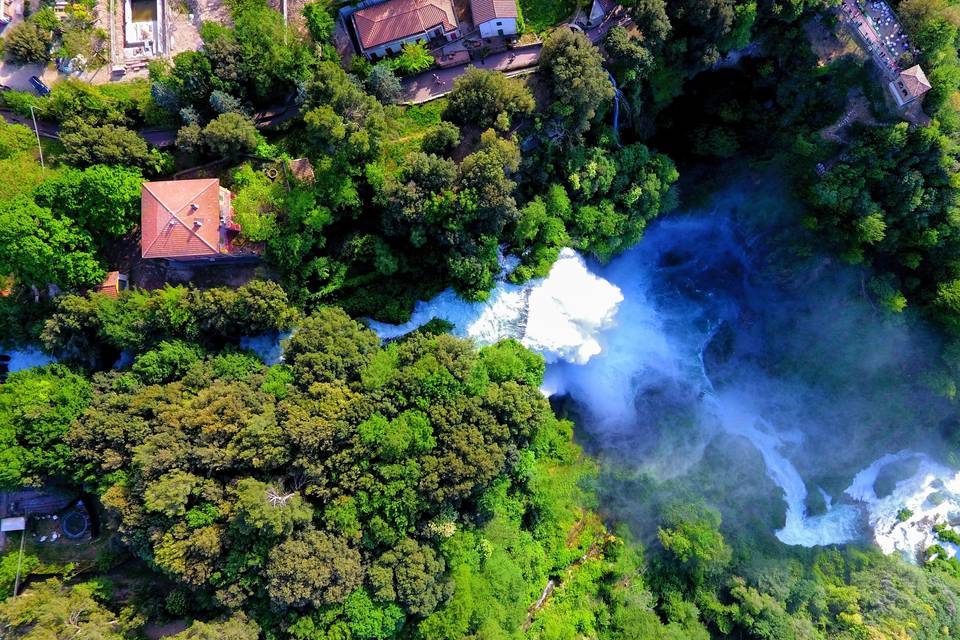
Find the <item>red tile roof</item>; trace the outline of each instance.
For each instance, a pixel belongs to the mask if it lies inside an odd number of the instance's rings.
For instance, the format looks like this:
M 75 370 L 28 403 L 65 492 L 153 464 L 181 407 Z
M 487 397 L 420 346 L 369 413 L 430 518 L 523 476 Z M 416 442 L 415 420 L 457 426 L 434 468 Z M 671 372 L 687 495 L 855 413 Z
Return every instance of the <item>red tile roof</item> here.
M 141 209 L 141 250 L 143 258 L 172 258 L 215 257 L 221 254 L 220 188 L 218 179 L 198 179 L 192 180 L 153 182 L 143 183 Z
M 371 49 L 387 43 L 421 34 L 441 25 L 446 33 L 459 27 L 451 0 L 387 0 L 387 1 L 356 11 L 353 16 L 358 36 L 364 49 Z
M 474 24 L 479 25 L 484 22 L 500 18 L 518 18 L 518 12 L 517 5 L 515 0 L 471 0 L 471 10 Z
M 918 64 L 900 73 L 899 79 L 903 84 L 911 97 L 918 97 L 924 94 L 932 88 L 930 83 L 922 69 Z

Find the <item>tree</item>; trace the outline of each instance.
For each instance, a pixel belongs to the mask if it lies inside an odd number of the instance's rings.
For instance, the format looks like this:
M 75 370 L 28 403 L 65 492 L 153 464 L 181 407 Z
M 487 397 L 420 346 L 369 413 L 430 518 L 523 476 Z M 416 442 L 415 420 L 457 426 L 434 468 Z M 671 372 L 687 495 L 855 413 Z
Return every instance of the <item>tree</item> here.
M 4 50 L 13 61 L 20 64 L 45 63 L 49 61 L 52 38 L 50 32 L 42 29 L 32 21 L 23 21 L 10 28 L 6 34 L 4 45 Z
M 312 509 L 298 492 L 287 492 L 251 478 L 241 479 L 234 489 L 236 502 L 237 526 L 243 527 L 249 535 L 270 535 L 279 537 L 291 535 L 294 530 L 304 527 L 310 522 L 313 514 Z
M 335 24 L 329 0 L 319 0 L 305 4 L 303 10 L 303 14 L 306 20 L 308 30 L 313 41 L 317 43 L 322 43 L 329 40 L 333 31 Z
M 285 348 L 285 360 L 291 367 L 298 383 L 306 387 L 315 382 L 330 382 L 335 380 L 358 381 L 379 343 L 375 335 L 338 310 L 323 308 L 304 320 L 296 332 L 288 341 Z
M 127 122 L 124 110 L 115 98 L 111 97 L 95 86 L 73 78 L 68 78 L 55 83 L 48 98 L 42 105 L 44 115 L 63 123 L 76 117 L 89 125 L 100 126 L 107 124 L 123 125 Z
M 206 125 L 203 130 L 203 141 L 212 154 L 233 159 L 255 151 L 260 141 L 260 136 L 253 121 L 248 117 L 242 114 L 234 112 L 223 113 Z
M 201 350 L 194 345 L 180 341 L 164 342 L 159 343 L 156 348 L 137 357 L 130 370 L 145 384 L 158 384 L 181 378 L 195 364 L 200 361 L 202 354 Z
M 383 60 L 373 66 L 367 78 L 366 82 L 367 86 L 371 93 L 384 103 L 393 103 L 399 100 L 401 93 L 401 87 L 399 79 L 395 75 L 392 65 L 387 61 Z
M 204 147 L 203 129 L 197 122 L 190 122 L 181 127 L 177 133 L 176 144 L 179 149 L 188 153 L 195 154 L 203 153 Z
M 732 552 L 719 530 L 721 521 L 719 511 L 696 504 L 675 505 L 665 514 L 664 523 L 658 530 L 658 537 L 665 550 L 670 554 L 672 561 L 680 572 L 687 577 L 691 586 L 694 590 L 700 587 L 706 580 L 719 574 L 731 562 Z
M 64 123 L 60 133 L 60 140 L 66 148 L 61 157 L 70 164 L 80 167 L 95 165 L 131 165 L 152 173 L 159 173 L 170 163 L 169 157 L 155 150 L 149 149 L 145 140 L 135 132 L 123 127 L 110 124 L 102 126 L 92 126 L 76 118 Z
M 457 126 L 449 122 L 441 121 L 438 125 L 426 133 L 421 143 L 421 147 L 424 152 L 428 154 L 434 154 L 441 157 L 446 156 L 456 147 L 460 144 L 460 131 Z
M 373 564 L 369 572 L 369 579 L 377 599 L 384 602 L 397 601 L 412 614 L 418 616 L 428 616 L 449 594 L 450 585 L 442 578 L 446 563 L 430 547 L 422 546 L 413 540 L 405 537 L 392 549 L 380 556 Z
M 48 208 L 72 220 L 84 228 L 103 245 L 111 240 L 129 233 L 140 221 L 140 198 L 143 179 L 139 170 L 119 166 L 98 165 L 82 170 L 69 169 L 59 174 L 56 178 L 45 181 L 33 194 L 38 204 Z
M 130 629 L 126 619 L 117 616 L 103 607 L 96 599 L 97 587 L 95 583 L 89 582 L 67 587 L 55 578 L 32 585 L 18 597 L 9 598 L 0 604 L 0 630 L 5 638 L 29 640 L 44 638 L 82 638 L 86 640 L 123 640 Z
M 189 628 L 175 635 L 169 636 L 169 640 L 258 640 L 260 636 L 260 627 L 253 621 L 248 619 L 244 613 L 239 613 L 221 621 L 213 622 L 193 621 Z
M 616 69 L 622 82 L 634 82 L 644 77 L 653 63 L 653 56 L 640 39 L 632 37 L 628 31 L 622 26 L 614 26 L 606 35 L 604 42 L 611 64 Z
M 552 33 L 544 45 L 539 68 L 556 102 L 555 112 L 568 123 L 571 135 L 576 136 L 586 131 L 597 114 L 614 97 L 614 91 L 598 50 L 584 34 L 566 29 L 558 29 Z
M 223 114 L 233 112 L 243 114 L 245 111 L 243 104 L 239 99 L 221 90 L 213 90 L 210 96 L 210 106 L 213 111 L 218 114 Z
M 282 288 L 274 282 L 254 280 L 235 290 L 219 288 L 192 290 L 182 286 L 168 286 L 148 292 L 136 290 L 124 294 L 118 299 L 101 294 L 91 293 L 86 296 L 64 295 L 57 298 L 55 312 L 47 321 L 40 338 L 44 347 L 61 359 L 75 360 L 93 365 L 99 360 L 98 351 L 105 348 L 110 351 L 124 350 L 139 353 L 162 341 L 182 340 L 204 346 L 221 346 L 226 342 L 236 342 L 241 336 L 282 332 L 290 329 L 298 317 L 298 311 L 291 306 Z
M 244 95 L 247 73 L 243 66 L 242 53 L 242 48 L 236 37 L 233 29 L 212 21 L 206 21 L 201 25 L 200 33 L 203 44 L 203 51 L 212 68 L 213 74 L 217 80 L 218 89 L 233 95 Z
M 445 116 L 461 124 L 475 125 L 483 129 L 494 127 L 503 130 L 509 129 L 512 120 L 518 116 L 526 116 L 533 112 L 535 103 L 532 93 L 521 80 L 506 77 L 499 71 L 482 70 L 471 66 L 466 72 L 455 80 L 453 89 L 449 95 Z
M 23 285 L 42 287 L 53 284 L 66 288 L 80 288 L 102 283 L 106 273 L 93 249 L 93 241 L 89 234 L 66 219 L 55 216 L 50 210 L 39 206 L 32 199 L 21 197 L 0 205 L 0 273 L 12 274 L 17 282 Z
M 347 544 L 344 540 L 319 531 L 309 530 L 296 537 L 289 539 L 271 551 L 266 571 L 268 579 L 268 589 L 271 599 L 281 606 L 298 608 L 313 607 L 342 603 L 347 597 L 362 581 L 363 571 L 359 552 Z
M 49 480 L 63 479 L 67 474 L 70 461 L 70 449 L 62 440 L 71 422 L 78 417 L 90 401 L 92 390 L 89 382 L 63 365 L 55 364 L 44 367 L 25 370 L 10 374 L 5 384 L 0 385 L 0 485 L 11 490 L 24 485 L 39 486 Z
M 434 66 L 435 60 L 429 52 L 425 42 L 421 41 L 403 43 L 401 55 L 396 58 L 396 66 L 402 73 L 409 74 L 418 73 Z

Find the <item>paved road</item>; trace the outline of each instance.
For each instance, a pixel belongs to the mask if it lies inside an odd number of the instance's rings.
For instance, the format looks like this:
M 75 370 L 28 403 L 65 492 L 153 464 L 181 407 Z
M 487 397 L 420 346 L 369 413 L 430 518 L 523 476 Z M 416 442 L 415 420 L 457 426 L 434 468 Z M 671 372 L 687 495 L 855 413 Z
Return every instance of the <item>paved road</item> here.
M 511 51 L 507 51 L 489 56 L 483 61 L 473 61 L 467 64 L 440 70 L 431 70 L 417 76 L 402 80 L 401 102 L 405 104 L 420 104 L 443 96 L 451 91 L 454 80 L 465 72 L 470 65 L 485 69 L 497 70 L 507 73 L 533 68 L 538 65 L 543 45 L 538 44 Z M 584 32 L 591 41 L 597 44 L 605 37 L 609 30 L 616 26 L 629 26 L 632 22 L 627 11 L 619 6 L 600 25 Z
M 453 81 L 464 73 L 470 64 L 481 69 L 498 70 L 506 73 L 534 67 L 538 64 L 543 45 L 537 44 L 517 50 L 504 52 L 488 56 L 482 61 L 478 60 L 465 65 L 439 70 L 433 70 L 402 80 L 401 102 L 408 104 L 418 104 L 438 98 L 452 91 Z

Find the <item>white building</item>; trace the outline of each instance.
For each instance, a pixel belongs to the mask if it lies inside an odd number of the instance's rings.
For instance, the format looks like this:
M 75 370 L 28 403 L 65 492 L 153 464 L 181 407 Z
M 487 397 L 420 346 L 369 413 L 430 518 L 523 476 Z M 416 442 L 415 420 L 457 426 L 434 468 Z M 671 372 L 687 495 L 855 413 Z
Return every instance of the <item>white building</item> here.
M 518 34 L 518 22 L 519 13 L 515 0 L 471 0 L 471 7 L 473 22 L 478 27 L 481 37 L 485 38 L 501 36 L 512 36 Z

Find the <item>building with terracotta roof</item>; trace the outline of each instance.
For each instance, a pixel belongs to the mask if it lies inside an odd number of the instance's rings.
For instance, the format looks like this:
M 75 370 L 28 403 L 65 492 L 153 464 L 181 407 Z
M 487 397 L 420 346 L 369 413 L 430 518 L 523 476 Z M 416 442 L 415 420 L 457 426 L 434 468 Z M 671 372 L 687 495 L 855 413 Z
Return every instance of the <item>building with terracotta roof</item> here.
M 501 36 L 509 36 L 518 34 L 518 22 L 519 13 L 515 0 L 471 0 L 471 11 L 474 24 L 478 27 L 482 38 Z
M 230 256 L 232 252 L 231 240 L 240 228 L 233 222 L 232 195 L 230 191 L 221 187 L 218 179 L 195 179 L 143 183 L 141 209 L 141 253 L 143 258 L 156 258 L 182 261 L 201 260 L 212 260 Z
M 421 40 L 429 41 L 439 37 L 449 42 L 459 39 L 461 35 L 452 0 L 388 0 L 358 10 L 351 14 L 362 55 L 372 59 L 395 54 L 401 51 L 404 44 Z
M 933 87 L 930 83 L 922 69 L 918 64 L 904 71 L 893 81 L 889 85 L 890 90 L 897 102 L 898 106 L 902 108 L 920 98 Z

